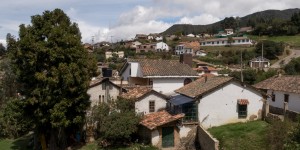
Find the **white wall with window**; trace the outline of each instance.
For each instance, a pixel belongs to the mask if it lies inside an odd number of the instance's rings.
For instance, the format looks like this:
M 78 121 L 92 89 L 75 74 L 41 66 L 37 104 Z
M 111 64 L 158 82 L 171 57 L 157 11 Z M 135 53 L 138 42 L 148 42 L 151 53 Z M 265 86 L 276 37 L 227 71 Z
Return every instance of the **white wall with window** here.
M 270 105 L 279 108 L 284 108 L 284 104 L 285 100 L 287 101 L 288 105 L 288 109 L 292 111 L 299 112 L 300 112 L 300 94 L 286 92 L 278 91 L 268 90 L 267 92 L 270 97 L 268 97 L 268 101 Z M 285 95 L 288 95 L 288 97 L 285 97 Z
M 135 102 L 135 109 L 136 113 L 148 114 L 152 112 L 156 112 L 162 109 L 164 109 L 166 108 L 167 100 L 161 97 L 151 93 L 145 97 Z
M 116 100 L 120 93 L 120 89 L 115 86 L 114 86 L 108 82 L 104 82 L 96 86 L 89 88 L 87 92 L 90 96 L 91 106 L 93 106 L 97 105 L 102 102 L 106 102 L 112 100 Z
M 198 105 L 198 113 L 199 123 L 201 123 L 204 128 L 209 128 L 214 126 L 218 126 L 231 123 L 240 122 L 244 122 L 250 119 L 250 116 L 255 116 L 259 118 L 261 114 L 263 103 L 262 99 L 262 94 L 250 88 L 242 86 L 241 84 L 235 81 L 231 81 L 231 82 L 224 86 L 208 94 L 203 96 Z M 239 108 L 239 99 L 246 99 L 249 103 L 243 106 L 243 110 Z M 247 115 L 243 117 L 239 116 L 241 111 L 247 109 Z

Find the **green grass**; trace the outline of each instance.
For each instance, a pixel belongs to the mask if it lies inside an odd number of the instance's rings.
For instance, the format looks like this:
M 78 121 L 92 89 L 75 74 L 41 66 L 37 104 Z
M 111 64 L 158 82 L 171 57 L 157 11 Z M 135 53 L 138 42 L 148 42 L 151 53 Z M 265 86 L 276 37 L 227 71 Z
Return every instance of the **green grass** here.
M 274 36 L 270 37 L 268 36 L 264 36 L 258 37 L 260 36 L 255 36 L 251 35 L 250 38 L 256 41 L 258 41 L 262 39 L 267 40 L 269 40 L 277 42 L 283 42 L 288 44 L 294 47 L 300 47 L 300 35 L 290 36 Z
M 25 136 L 17 139 L 0 139 L 0 149 L 3 150 L 30 150 L 30 148 L 27 148 L 27 145 L 29 141 L 29 136 Z
M 216 127 L 214 127 L 207 130 L 214 136 L 212 137 L 214 137 L 218 139 L 220 143 L 220 149 L 241 150 L 257 150 L 266 149 L 266 139 L 265 137 L 266 133 L 266 129 L 268 125 L 269 124 L 263 121 L 251 121 L 253 122 L 241 123 L 232 124 Z
M 115 148 L 107 148 L 110 150 L 158 150 L 157 148 L 150 146 L 138 144 L 134 144 L 132 145 L 127 147 Z M 99 148 L 95 142 L 87 144 L 80 148 L 80 150 L 105 150 L 100 148 Z

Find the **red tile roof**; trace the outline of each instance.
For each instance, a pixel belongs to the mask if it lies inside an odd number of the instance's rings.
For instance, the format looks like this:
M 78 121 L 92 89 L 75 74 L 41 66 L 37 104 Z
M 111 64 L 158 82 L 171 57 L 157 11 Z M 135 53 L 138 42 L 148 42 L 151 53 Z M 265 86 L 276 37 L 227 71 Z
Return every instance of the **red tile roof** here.
M 300 76 L 298 75 L 296 76 L 275 76 L 271 78 L 265 80 L 254 85 L 254 87 L 258 88 L 259 89 L 272 90 L 277 91 L 288 92 L 293 93 L 300 94 Z
M 248 99 L 239 99 L 238 102 L 239 105 L 248 105 L 249 103 Z
M 190 83 L 181 88 L 176 90 L 177 93 L 185 95 L 189 97 L 194 98 L 207 93 L 227 83 L 234 79 L 231 77 L 219 77 L 215 76 L 217 77 L 202 77 L 193 82 Z
M 152 113 L 144 116 L 140 123 L 142 125 L 146 127 L 151 130 L 155 129 L 155 128 L 168 123 L 175 121 L 184 117 L 184 114 L 180 114 L 174 115 L 174 116 L 168 113 L 167 111 L 163 110 L 163 111 Z
M 152 59 L 136 59 L 134 60 L 129 60 L 129 62 L 139 62 L 140 66 L 141 64 L 142 72 L 143 76 L 190 76 L 194 77 L 198 76 L 196 71 L 193 70 L 189 65 L 185 64 L 179 62 L 179 60 L 172 60 Z
M 127 91 L 129 92 L 125 93 L 124 93 L 120 96 L 127 99 L 137 99 L 141 97 L 145 94 L 151 91 L 153 89 L 149 87 L 136 87 L 134 88 L 133 88 Z

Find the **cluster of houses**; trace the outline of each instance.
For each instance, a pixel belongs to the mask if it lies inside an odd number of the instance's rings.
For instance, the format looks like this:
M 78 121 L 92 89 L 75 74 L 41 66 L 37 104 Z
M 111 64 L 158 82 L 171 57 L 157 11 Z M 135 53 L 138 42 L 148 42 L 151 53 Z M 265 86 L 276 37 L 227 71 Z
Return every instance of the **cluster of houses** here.
M 143 115 L 139 128 L 140 140 L 146 143 L 151 144 L 160 148 L 169 147 L 178 147 L 181 143 L 182 139 L 192 132 L 193 127 L 200 126 L 205 129 L 226 124 L 238 122 L 245 122 L 262 118 L 264 109 L 263 105 L 267 100 L 273 107 L 283 108 L 283 103 L 287 103 L 290 110 L 299 112 L 300 105 L 299 101 L 300 93 L 300 77 L 292 77 L 288 76 L 274 77 L 253 86 L 246 84 L 231 77 L 218 76 L 215 68 L 199 64 L 196 68 L 192 68 L 191 55 L 182 54 L 179 60 L 127 59 L 119 73 L 120 76 L 118 81 L 111 80 L 108 78 L 101 78 L 92 80 L 88 92 L 92 105 L 97 105 L 100 103 L 113 101 L 119 97 L 135 100 L 135 109 L 136 113 Z

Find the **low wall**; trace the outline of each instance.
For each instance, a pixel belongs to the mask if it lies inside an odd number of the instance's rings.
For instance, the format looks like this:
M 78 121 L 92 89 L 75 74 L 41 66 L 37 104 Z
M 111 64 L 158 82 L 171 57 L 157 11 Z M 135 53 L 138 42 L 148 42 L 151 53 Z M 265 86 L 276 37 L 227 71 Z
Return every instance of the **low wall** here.
M 292 111 L 291 111 L 287 109 L 285 113 L 284 114 L 284 109 L 276 107 L 274 107 L 270 105 L 269 108 L 269 112 L 273 114 L 282 115 L 286 115 L 284 116 L 292 120 L 293 121 L 297 121 L 297 116 L 298 118 L 299 113 Z
M 219 141 L 211 136 L 204 128 L 199 125 L 197 128 L 198 138 L 201 148 L 201 150 L 218 150 L 219 148 Z

